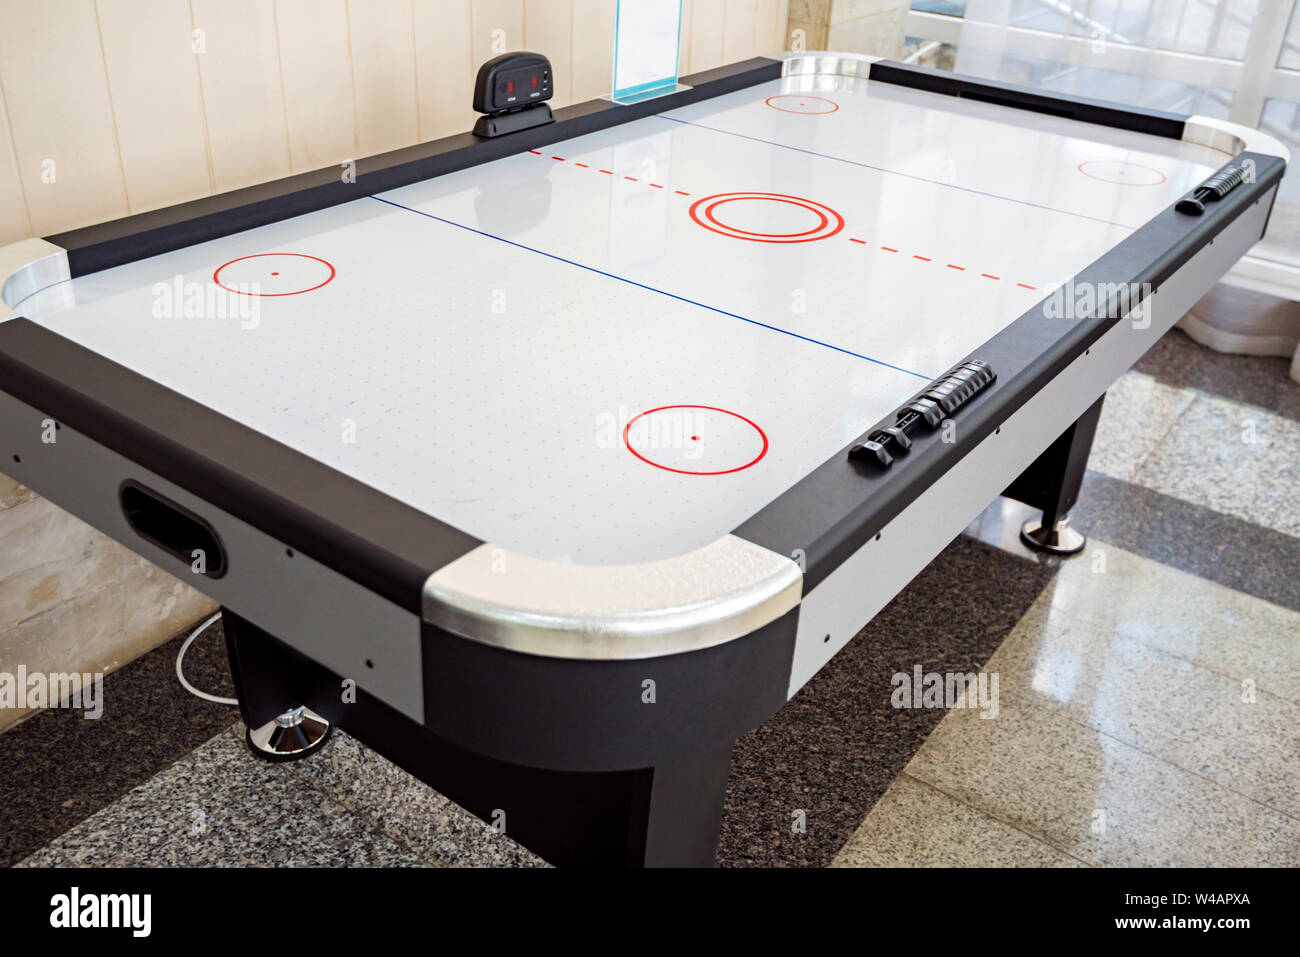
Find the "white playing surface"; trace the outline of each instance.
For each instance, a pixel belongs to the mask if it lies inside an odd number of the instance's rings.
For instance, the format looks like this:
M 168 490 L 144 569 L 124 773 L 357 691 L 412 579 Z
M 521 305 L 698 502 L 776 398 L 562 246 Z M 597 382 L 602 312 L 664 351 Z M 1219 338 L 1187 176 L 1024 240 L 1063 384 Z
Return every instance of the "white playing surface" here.
M 34 321 L 481 539 L 532 556 L 592 563 L 636 562 L 671 556 L 710 542 L 732 529 L 1228 159 L 1205 148 L 855 79 L 818 77 L 781 80 L 391 192 L 71 281 L 30 297 L 19 310 Z M 165 292 L 181 277 L 183 294 L 225 296 L 188 313 Z M 258 306 L 257 321 L 212 314 L 231 305 Z M 257 283 L 260 297 L 222 290 Z

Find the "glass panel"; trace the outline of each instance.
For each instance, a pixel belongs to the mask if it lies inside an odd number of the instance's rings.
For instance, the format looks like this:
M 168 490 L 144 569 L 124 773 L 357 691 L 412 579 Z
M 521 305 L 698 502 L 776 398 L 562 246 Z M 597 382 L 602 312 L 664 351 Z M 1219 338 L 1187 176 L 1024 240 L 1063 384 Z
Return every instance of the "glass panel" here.
M 1289 174 L 1283 177 L 1265 238 L 1254 250 L 1255 255 L 1300 266 L 1300 177 Z M 1300 152 L 1300 103 L 1274 99 L 1266 100 L 1260 129 L 1277 138 L 1292 151 L 1293 156 Z
M 1293 11 L 1284 39 L 1283 47 L 1279 54 L 1278 66 L 1287 69 L 1300 70 L 1300 4 Z
M 964 16 L 966 11 L 966 0 L 912 0 L 911 9 L 915 11 L 954 16 Z
M 1241 60 L 1244 56 L 1250 27 L 1262 0 L 1008 0 L 911 0 L 911 10 L 962 17 L 972 20 L 1097 40 Z M 1293 52 L 1300 68 L 1300 41 Z

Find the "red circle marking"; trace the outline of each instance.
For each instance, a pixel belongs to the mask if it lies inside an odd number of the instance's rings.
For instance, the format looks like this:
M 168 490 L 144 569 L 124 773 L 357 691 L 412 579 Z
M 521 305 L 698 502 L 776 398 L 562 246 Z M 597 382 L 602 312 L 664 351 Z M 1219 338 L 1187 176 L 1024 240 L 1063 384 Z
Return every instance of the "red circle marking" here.
M 705 476 L 729 474 L 747 469 L 761 460 L 767 454 L 769 443 L 767 435 L 756 423 L 742 415 L 719 407 L 685 404 L 663 406 L 644 411 L 631 419 L 624 428 L 623 439 L 625 447 L 638 459 L 660 469 L 679 474 Z M 640 453 L 631 445 L 629 438 L 631 428 L 640 419 L 655 413 L 673 409 L 699 409 L 718 412 L 735 417 L 752 427 L 762 439 L 762 447 L 757 456 L 747 463 L 734 468 L 715 471 L 693 471 L 673 468 L 653 461 Z
M 839 110 L 839 105 L 833 101 L 822 97 L 796 94 L 780 94 L 769 97 L 764 101 L 767 106 L 780 111 L 800 115 L 826 115 Z M 803 106 L 803 101 L 814 100 L 829 105 L 831 109 L 811 110 L 788 109 L 773 102 L 773 100 L 794 99 L 801 101 L 798 105 Z
M 1124 161 L 1096 160 L 1081 162 L 1077 167 L 1078 171 L 1089 177 L 1099 181 L 1120 185 L 1133 186 L 1155 186 L 1166 182 L 1166 176 L 1160 170 L 1141 164 Z M 1118 171 L 1122 176 L 1125 171 L 1124 167 L 1140 170 L 1155 174 L 1159 179 L 1148 182 L 1116 178 L 1112 178 L 1089 171 L 1085 167 L 1109 163 L 1123 167 Z
M 722 235 L 751 241 L 780 243 L 789 242 L 808 242 L 831 237 L 844 228 L 844 218 L 832 208 L 814 201 L 784 194 L 757 192 L 738 192 L 734 193 L 718 194 L 697 200 L 689 209 L 690 216 L 697 224 Z M 821 223 L 813 229 L 795 233 L 764 233 L 740 229 L 720 222 L 714 214 L 715 208 L 726 203 L 740 200 L 762 200 L 783 203 L 809 210 L 819 217 Z M 834 221 L 833 228 L 825 231 Z
M 213 282 L 222 288 L 233 293 L 247 295 L 256 295 L 262 297 L 273 297 L 295 295 L 300 294 L 318 289 L 327 284 L 335 277 L 336 271 L 332 264 L 322 258 L 306 254 L 285 252 L 281 253 L 272 253 L 254 254 L 233 259 L 216 268 L 213 274 Z M 246 260 L 268 256 L 292 256 L 314 260 L 323 264 L 329 269 L 329 275 L 321 282 L 314 286 L 305 289 L 279 293 L 251 293 L 229 287 L 222 283 L 219 277 L 220 272 L 227 267 L 234 264 Z M 272 275 L 279 275 L 273 271 Z

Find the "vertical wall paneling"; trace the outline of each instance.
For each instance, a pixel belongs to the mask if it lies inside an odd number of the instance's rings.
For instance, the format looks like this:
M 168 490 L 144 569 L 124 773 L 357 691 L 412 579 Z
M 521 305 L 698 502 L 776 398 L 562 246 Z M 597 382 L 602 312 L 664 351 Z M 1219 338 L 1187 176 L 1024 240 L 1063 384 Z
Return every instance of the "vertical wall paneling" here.
M 358 155 L 346 0 L 274 0 L 291 161 L 294 171 L 309 170 L 335 164 Z
M 203 52 L 196 53 L 200 75 L 214 182 L 218 191 L 241 187 L 290 174 L 291 167 L 274 6 L 265 0 L 190 0 L 194 29 L 199 32 Z
M 524 9 L 523 0 L 471 0 L 472 30 L 471 47 L 475 69 L 484 62 L 501 53 L 523 49 L 523 31 Z
M 546 55 L 552 64 L 554 91 L 552 105 L 557 108 L 572 103 L 573 45 L 573 0 L 525 0 L 523 48 Z
M 614 48 L 613 43 L 616 4 L 615 0 L 573 0 L 573 99 L 578 102 L 606 95 L 611 91 Z
M 726 0 L 725 21 L 725 30 L 723 41 L 722 63 L 735 62 L 753 56 L 756 49 L 757 17 L 759 5 L 752 0 Z
M 202 97 L 193 49 L 191 16 L 188 3 L 175 0 L 96 0 L 105 64 L 130 211 L 134 213 L 185 200 L 211 191 L 213 184 L 209 168 Z
M 391 150 L 417 141 L 419 137 L 419 110 L 417 99 L 411 0 L 347 0 L 352 58 L 352 76 L 356 106 L 358 155 L 366 155 Z
M 32 231 L 23 188 L 24 184 L 20 175 L 10 132 L 10 126 L 2 82 L 0 82 L 0 244 L 5 244 L 26 238 Z M 4 277 L 0 277 L 1 284 Z
M 679 75 L 687 75 L 690 71 L 690 55 L 693 7 L 694 0 L 682 0 L 679 39 L 679 58 L 678 69 Z
M 692 73 L 715 68 L 723 63 L 723 43 L 727 12 L 727 0 L 694 0 L 692 17 L 690 69 Z
M 128 214 L 128 209 L 95 10 L 93 0 L 66 0 L 58 6 L 57 29 L 52 28 L 50 4 L 37 0 L 6 0 L 4 22 L 0 34 L 0 81 L 4 85 L 14 149 L 26 196 L 32 231 L 39 236 Z
M 470 106 L 476 68 L 468 39 L 471 33 L 470 0 L 417 0 L 413 3 L 417 75 L 419 90 L 420 138 L 430 140 L 470 129 L 474 115 Z

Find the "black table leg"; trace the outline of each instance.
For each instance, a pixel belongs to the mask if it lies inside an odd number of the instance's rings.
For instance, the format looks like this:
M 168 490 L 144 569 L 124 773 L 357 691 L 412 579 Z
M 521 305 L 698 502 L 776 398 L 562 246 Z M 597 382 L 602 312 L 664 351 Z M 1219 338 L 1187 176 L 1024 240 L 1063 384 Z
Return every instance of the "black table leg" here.
M 707 748 L 652 768 L 609 771 L 565 771 L 519 765 L 470 751 L 429 732 L 425 727 L 359 689 L 353 702 L 341 700 L 339 677 L 236 614 L 223 612 L 232 675 L 245 725 L 255 731 L 301 707 L 328 727 L 340 728 L 553 865 L 613 867 L 714 866 L 732 746 Z M 262 757 L 277 757 L 252 735 L 249 746 Z M 306 756 L 323 741 L 277 759 Z
M 1052 554 L 1069 555 L 1082 551 L 1086 543 L 1085 535 L 1069 526 L 1069 511 L 1077 500 L 1104 400 L 1104 394 L 1055 441 L 1004 491 L 1003 495 L 1043 510 L 1042 518 L 1029 520 L 1021 529 L 1021 539 L 1029 547 Z

